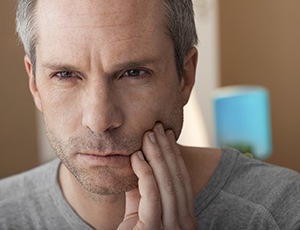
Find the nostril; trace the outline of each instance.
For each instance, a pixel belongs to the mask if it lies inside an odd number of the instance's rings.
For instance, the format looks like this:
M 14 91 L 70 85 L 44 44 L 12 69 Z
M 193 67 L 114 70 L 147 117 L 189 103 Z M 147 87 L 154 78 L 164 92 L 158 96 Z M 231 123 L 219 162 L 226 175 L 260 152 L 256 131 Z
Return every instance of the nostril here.
M 83 126 L 89 129 L 93 132 L 98 133 L 102 133 L 108 130 L 114 129 L 120 127 L 123 123 L 123 116 L 120 110 L 116 107 L 112 105 L 103 107 L 97 106 L 88 106 L 85 110 L 83 114 L 82 121 Z

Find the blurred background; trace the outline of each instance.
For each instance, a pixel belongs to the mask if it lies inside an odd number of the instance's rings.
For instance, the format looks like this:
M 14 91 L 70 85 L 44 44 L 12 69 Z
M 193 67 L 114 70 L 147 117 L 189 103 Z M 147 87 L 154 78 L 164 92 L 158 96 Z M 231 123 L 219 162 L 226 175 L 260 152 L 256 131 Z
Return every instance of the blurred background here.
M 196 84 L 189 103 L 185 109 L 185 122 L 182 135 L 179 142 L 184 144 L 208 147 L 216 146 L 214 114 L 212 99 L 212 92 L 217 88 L 235 85 L 259 85 L 268 90 L 270 98 L 270 109 L 272 140 L 272 152 L 270 157 L 264 161 L 293 169 L 300 172 L 300 153 L 298 153 L 298 143 L 300 135 L 300 43 L 300 29 L 299 25 L 300 17 L 300 1 L 288 0 L 250 0 L 246 1 L 234 0 L 194 0 L 197 26 L 199 37 L 199 60 Z M 35 109 L 28 88 L 28 82 L 23 63 L 23 47 L 19 44 L 14 27 L 16 0 L 1 0 L 0 7 L 0 78 L 0 178 L 8 176 L 34 167 L 54 157 L 45 137 L 41 117 Z

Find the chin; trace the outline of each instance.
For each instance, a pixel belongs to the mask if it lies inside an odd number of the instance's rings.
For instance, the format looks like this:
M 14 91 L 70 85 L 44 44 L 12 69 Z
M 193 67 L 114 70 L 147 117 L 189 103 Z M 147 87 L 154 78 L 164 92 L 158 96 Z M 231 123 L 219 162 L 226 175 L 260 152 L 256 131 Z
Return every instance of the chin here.
M 97 195 L 107 196 L 112 195 L 117 195 L 128 192 L 129 191 L 138 187 L 138 182 L 136 178 L 136 177 L 134 178 L 129 178 L 127 179 L 128 183 L 127 184 L 123 182 L 121 186 L 118 184 L 101 185 L 92 187 L 85 187 L 86 190 L 90 193 Z
M 136 176 L 132 176 L 122 180 L 121 184 L 120 181 L 117 183 L 107 182 L 109 183 L 96 183 L 92 184 L 86 183 L 82 183 L 82 185 L 88 192 L 93 194 L 96 195 L 105 195 L 103 196 L 110 195 L 118 195 L 129 191 L 138 187 L 138 181 Z
M 76 170 L 69 170 L 75 177 L 80 184 L 81 184 L 84 189 L 90 193 L 97 195 L 117 195 L 131 190 L 138 187 L 138 179 L 131 169 L 127 169 L 119 170 L 112 168 L 105 167 L 101 167 L 96 169 Z

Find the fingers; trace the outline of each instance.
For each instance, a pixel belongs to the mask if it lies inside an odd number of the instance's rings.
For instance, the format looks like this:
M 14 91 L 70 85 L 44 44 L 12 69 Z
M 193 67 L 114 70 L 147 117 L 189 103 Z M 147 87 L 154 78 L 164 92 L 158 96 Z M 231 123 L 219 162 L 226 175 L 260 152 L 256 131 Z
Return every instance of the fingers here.
M 161 123 L 154 126 L 153 132 L 146 133 L 151 136 L 155 137 L 155 141 L 144 140 L 143 151 L 147 160 L 153 171 L 161 197 L 162 211 L 162 219 L 166 229 L 174 229 L 174 226 L 179 225 L 181 229 L 190 229 L 189 224 L 193 226 L 193 199 L 191 186 L 189 176 L 186 167 L 175 139 L 174 134 L 171 130 L 165 131 Z
M 179 184 L 183 185 L 186 199 L 187 199 L 185 203 L 180 206 L 185 206 L 188 208 L 189 214 L 193 219 L 194 215 L 194 212 L 193 195 L 190 177 L 184 161 L 181 154 L 179 147 L 176 143 L 175 134 L 171 131 L 167 131 L 167 135 L 173 150 L 174 150 L 176 161 L 179 168 L 180 173 L 181 171 L 181 176 L 177 174 L 178 178 L 180 182 Z
M 175 194 L 178 199 L 177 200 L 178 205 L 177 209 L 181 210 L 185 210 L 188 208 L 187 201 L 187 194 L 185 180 L 186 182 L 188 178 L 188 174 L 183 173 L 183 169 L 180 167 L 184 166 L 178 161 L 182 161 L 181 155 L 178 148 L 175 145 L 175 139 L 173 138 L 174 134 L 171 130 L 169 130 L 165 133 L 162 125 L 160 124 L 155 128 L 158 129 L 158 133 L 155 135 L 162 135 L 163 138 L 159 138 L 159 143 L 163 152 L 164 157 L 167 164 L 170 172 L 172 172 L 171 174 L 172 180 L 174 184 L 175 190 Z
M 174 133 L 170 130 L 166 132 L 161 124 L 157 124 L 152 131 L 146 132 L 143 138 L 142 152 L 134 153 L 131 158 L 132 169 L 139 179 L 138 190 L 132 191 L 126 193 L 126 210 L 124 222 L 125 226 L 134 226 L 126 224 L 133 220 L 136 224 L 134 229 L 194 229 L 194 224 L 193 199 L 191 185 L 187 169 L 181 155 L 180 149 L 176 143 Z
M 163 224 L 166 229 L 172 229 L 172 227 L 178 223 L 177 212 L 176 194 L 173 180 L 167 163 L 164 157 L 163 151 L 159 144 L 162 141 L 157 138 L 156 133 L 152 132 L 147 132 L 144 137 L 143 144 L 143 152 L 149 164 L 152 169 L 157 185 L 161 199 L 162 220 Z M 166 137 L 164 137 L 164 141 L 168 141 Z

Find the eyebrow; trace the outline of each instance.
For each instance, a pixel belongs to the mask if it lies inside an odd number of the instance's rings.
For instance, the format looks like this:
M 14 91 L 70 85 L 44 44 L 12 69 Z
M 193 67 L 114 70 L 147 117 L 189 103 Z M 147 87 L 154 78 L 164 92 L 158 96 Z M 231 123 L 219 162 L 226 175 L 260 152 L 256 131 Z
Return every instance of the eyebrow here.
M 140 66 L 151 65 L 160 66 L 158 65 L 162 62 L 157 58 L 148 58 L 144 59 L 141 59 L 133 60 L 121 63 L 117 63 L 114 65 L 114 69 L 126 69 Z
M 42 64 L 42 67 L 47 69 L 54 70 L 64 70 L 69 71 L 77 69 L 75 66 L 67 64 L 57 63 L 58 64 L 54 63 L 44 63 L 46 64 Z

